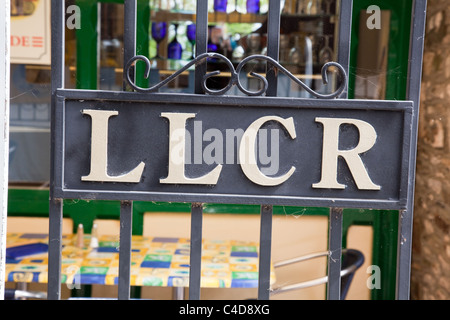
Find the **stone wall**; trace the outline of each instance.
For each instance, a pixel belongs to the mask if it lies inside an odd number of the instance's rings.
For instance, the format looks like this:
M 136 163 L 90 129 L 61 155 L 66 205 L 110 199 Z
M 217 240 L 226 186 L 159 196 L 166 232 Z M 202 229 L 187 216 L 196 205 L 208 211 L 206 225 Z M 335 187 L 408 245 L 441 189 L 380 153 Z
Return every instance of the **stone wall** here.
M 428 0 L 427 18 L 423 67 L 423 75 L 421 97 L 421 107 L 419 123 L 419 132 L 415 202 L 411 280 L 411 299 L 429 300 L 434 299 L 450 299 L 450 4 L 448 0 Z

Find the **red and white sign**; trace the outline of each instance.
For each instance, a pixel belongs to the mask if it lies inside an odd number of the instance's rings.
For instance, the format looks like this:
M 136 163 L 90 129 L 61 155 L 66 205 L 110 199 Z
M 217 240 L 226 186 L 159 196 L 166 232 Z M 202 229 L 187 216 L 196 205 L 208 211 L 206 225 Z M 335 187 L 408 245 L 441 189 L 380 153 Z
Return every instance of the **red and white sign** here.
M 51 64 L 51 12 L 50 0 L 13 0 L 11 3 L 11 37 L 10 41 L 11 51 L 11 63 L 49 65 Z

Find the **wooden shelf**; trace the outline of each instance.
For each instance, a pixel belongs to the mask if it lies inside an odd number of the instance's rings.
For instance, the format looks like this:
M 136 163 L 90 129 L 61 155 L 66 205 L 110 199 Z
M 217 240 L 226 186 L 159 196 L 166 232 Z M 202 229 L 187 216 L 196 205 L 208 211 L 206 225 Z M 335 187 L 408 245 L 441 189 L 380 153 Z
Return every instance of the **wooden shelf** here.
M 264 23 L 267 19 L 267 15 L 263 14 L 242 14 L 237 12 L 227 13 L 216 12 L 214 13 L 208 13 L 208 21 L 212 23 L 218 22 L 231 23 Z M 196 22 L 196 13 L 176 12 L 164 10 L 159 10 L 157 11 L 152 11 L 150 16 L 151 21 L 189 21 Z

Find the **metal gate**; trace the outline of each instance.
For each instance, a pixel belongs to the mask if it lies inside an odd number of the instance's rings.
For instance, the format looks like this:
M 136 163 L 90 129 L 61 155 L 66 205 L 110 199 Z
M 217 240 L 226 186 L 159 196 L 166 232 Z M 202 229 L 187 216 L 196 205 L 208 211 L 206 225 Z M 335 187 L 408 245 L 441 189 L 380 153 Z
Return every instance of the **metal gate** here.
M 135 83 L 134 66 L 138 60 L 145 62 L 149 73 L 150 65 L 148 58 L 136 55 L 136 0 L 124 0 L 124 71 L 123 92 L 72 90 L 64 89 L 64 53 L 65 3 L 60 0 L 52 0 L 52 94 L 50 208 L 48 288 L 48 299 L 60 299 L 63 199 L 120 200 L 120 251 L 118 289 L 118 299 L 130 299 L 130 287 L 132 211 L 133 201 L 179 201 L 191 203 L 191 217 L 189 299 L 200 300 L 202 222 L 203 202 L 223 203 L 256 204 L 261 205 L 259 276 L 258 299 L 267 301 L 270 296 L 270 279 L 273 205 L 318 206 L 329 206 L 329 246 L 327 299 L 340 300 L 343 208 L 392 209 L 400 210 L 398 252 L 397 299 L 409 299 L 409 285 L 416 144 L 426 0 L 413 1 L 407 101 L 369 101 L 347 100 L 347 78 L 349 62 L 352 7 L 352 0 L 339 0 L 338 51 L 337 62 L 326 63 L 322 70 L 323 81 L 327 80 L 327 70 L 331 67 L 337 68 L 340 81 L 331 94 L 317 93 L 295 77 L 279 63 L 280 23 L 280 1 L 269 0 L 267 32 L 268 41 L 267 54 L 247 57 L 235 68 L 227 58 L 219 54 L 207 53 L 208 0 L 198 0 L 196 10 L 196 58 L 162 82 L 148 89 L 138 87 Z M 369 112 L 381 119 L 395 118 L 400 129 L 387 132 L 386 137 L 397 135 L 396 142 L 378 150 L 392 155 L 392 160 L 396 163 L 392 187 L 367 186 L 349 189 L 345 196 L 335 190 L 322 189 L 320 194 L 301 186 L 300 182 L 292 182 L 291 189 L 298 188 L 300 195 L 273 190 L 266 194 L 267 186 L 253 186 L 247 190 L 234 190 L 228 185 L 212 190 L 198 187 L 176 191 L 169 186 L 150 191 L 128 184 L 117 186 L 116 182 L 102 183 L 100 178 L 80 178 L 79 158 L 73 154 L 78 145 L 71 140 L 79 138 L 80 123 L 70 117 L 85 111 L 86 101 L 91 108 L 100 110 L 105 102 L 123 114 L 134 108 L 144 110 L 147 104 L 162 113 L 160 106 L 175 106 L 176 110 L 185 108 L 191 114 L 199 107 L 209 120 L 214 116 L 208 113 L 212 107 L 220 116 L 231 110 L 240 110 L 242 117 L 256 116 L 260 110 L 276 110 L 287 117 L 290 112 L 306 112 L 311 109 L 319 115 L 332 111 L 341 115 L 343 119 Z M 195 94 L 170 95 L 158 93 L 159 89 L 177 77 L 185 70 L 195 64 Z M 240 84 L 239 75 L 244 65 L 253 60 L 266 61 L 266 77 L 253 73 L 263 86 L 259 91 L 249 91 Z M 227 86 L 219 91 L 208 88 L 206 81 L 218 72 L 207 73 L 206 65 L 209 58 L 221 59 L 230 69 L 231 77 Z M 313 95 L 312 99 L 289 99 L 277 98 L 277 78 L 282 73 Z M 233 85 L 237 87 L 246 97 L 224 95 Z M 389 181 L 388 173 L 370 173 L 385 181 Z

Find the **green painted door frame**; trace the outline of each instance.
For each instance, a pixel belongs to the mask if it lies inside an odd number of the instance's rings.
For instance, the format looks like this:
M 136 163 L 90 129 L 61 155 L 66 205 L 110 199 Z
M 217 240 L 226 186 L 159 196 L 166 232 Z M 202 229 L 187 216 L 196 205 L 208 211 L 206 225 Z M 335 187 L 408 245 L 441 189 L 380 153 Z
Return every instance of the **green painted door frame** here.
M 76 30 L 77 39 L 83 39 L 77 42 L 77 55 L 76 78 L 76 83 L 77 89 L 90 89 L 95 90 L 98 86 L 98 70 L 99 66 L 98 59 L 98 3 L 110 3 L 123 4 L 123 0 L 76 0 L 76 5 L 79 6 L 81 13 L 81 28 Z M 140 55 L 149 56 L 149 42 L 150 6 L 148 0 L 137 0 L 137 25 L 136 54 Z M 136 66 L 136 73 L 137 85 L 144 88 L 148 86 L 148 81 L 144 79 L 145 67 L 139 64 Z

